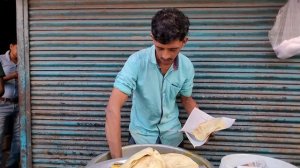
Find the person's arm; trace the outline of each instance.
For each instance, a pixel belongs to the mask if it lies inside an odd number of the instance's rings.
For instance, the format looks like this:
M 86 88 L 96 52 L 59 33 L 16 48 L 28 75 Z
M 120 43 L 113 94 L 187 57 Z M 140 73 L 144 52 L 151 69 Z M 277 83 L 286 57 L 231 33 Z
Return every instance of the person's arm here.
M 18 74 L 16 70 L 15 72 L 13 72 L 3 77 L 3 80 L 6 81 L 13 79 L 18 79 Z
M 198 107 L 196 101 L 191 97 L 189 97 L 181 96 L 181 102 L 183 105 L 187 113 L 190 115 L 190 114 L 195 107 L 199 108 Z M 209 141 L 210 140 L 214 137 L 214 133 L 211 133 L 209 137 Z
M 122 157 L 121 144 L 121 128 L 120 123 L 121 117 L 120 112 L 121 114 L 121 108 L 128 98 L 128 97 L 129 96 L 122 92 L 118 89 L 114 88 L 112 91 L 108 104 L 105 111 L 106 111 L 106 121 L 105 128 L 106 136 L 108 143 L 112 159 L 113 158 L 117 158 Z
M 5 91 L 4 79 L 5 75 L 2 65 L 2 63 L 0 63 L 0 97 L 2 97 Z
M 196 106 L 197 108 L 197 104 L 195 100 L 190 96 L 191 97 L 181 96 L 181 102 L 184 108 L 189 115 Z
M 4 86 L 4 82 L 3 77 L 0 77 L 0 97 L 3 96 L 5 90 Z

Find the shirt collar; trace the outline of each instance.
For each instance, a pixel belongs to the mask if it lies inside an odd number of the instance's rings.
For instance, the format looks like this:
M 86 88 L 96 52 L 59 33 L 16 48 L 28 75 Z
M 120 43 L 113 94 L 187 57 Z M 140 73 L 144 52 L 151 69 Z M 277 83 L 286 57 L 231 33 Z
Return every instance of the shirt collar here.
M 178 60 L 179 55 L 180 54 L 178 54 L 173 63 L 173 68 L 174 70 L 178 70 L 179 62 L 179 58 Z
M 17 64 L 13 62 L 10 57 L 10 50 L 8 50 L 5 54 L 5 56 L 6 60 L 16 65 Z
M 10 50 L 8 50 L 5 54 L 6 59 L 10 61 L 10 54 L 9 56 Z
M 157 62 L 155 54 L 155 48 L 154 44 L 151 48 L 151 53 L 150 60 L 151 58 L 151 63 L 158 65 Z M 180 52 L 177 57 L 175 59 L 172 65 L 173 69 L 174 70 L 178 70 L 179 65 L 179 61 L 178 56 L 179 58 Z
M 152 45 L 150 55 L 151 53 L 150 60 L 151 58 L 151 63 L 156 64 L 157 64 L 157 63 L 155 55 L 155 47 L 156 46 Z

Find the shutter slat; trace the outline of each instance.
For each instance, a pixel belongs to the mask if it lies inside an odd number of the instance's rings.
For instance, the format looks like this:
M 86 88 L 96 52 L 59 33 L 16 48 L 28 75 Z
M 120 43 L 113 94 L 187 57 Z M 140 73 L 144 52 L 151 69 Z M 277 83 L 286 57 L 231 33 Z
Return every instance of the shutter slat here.
M 300 107 L 299 103 L 300 97 L 300 56 L 285 60 L 278 60 L 268 40 L 268 32 L 272 27 L 279 9 L 287 0 L 264 0 L 258 1 L 222 0 L 180 1 L 114 0 L 108 1 L 90 0 L 86 1 L 70 0 L 29 0 L 29 47 L 31 119 L 32 155 L 33 167 L 83 167 L 94 157 L 109 150 L 107 144 L 105 136 L 105 110 L 115 77 L 129 56 L 136 51 L 152 45 L 150 34 L 150 25 L 153 14 L 159 9 L 165 7 L 178 7 L 188 15 L 191 23 L 188 43 L 181 52 L 190 58 L 195 68 L 195 74 L 193 96 L 202 110 L 215 117 L 223 116 L 237 118 L 236 122 L 231 128 L 215 133 L 214 137 L 205 145 L 195 148 L 185 138 L 184 143 L 185 148 L 206 158 L 218 168 L 222 157 L 229 154 L 240 153 L 260 154 L 284 160 L 299 166 L 300 148 Z M 131 100 L 128 100 L 122 110 L 122 143 L 126 146 L 128 139 L 128 128 L 130 117 Z M 183 124 L 186 120 L 187 115 L 180 104 L 180 120 Z

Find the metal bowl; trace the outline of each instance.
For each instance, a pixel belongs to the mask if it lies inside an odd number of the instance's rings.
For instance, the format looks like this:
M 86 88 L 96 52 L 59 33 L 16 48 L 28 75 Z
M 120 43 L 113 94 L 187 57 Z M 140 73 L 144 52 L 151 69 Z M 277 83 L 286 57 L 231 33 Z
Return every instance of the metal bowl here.
M 90 161 L 86 167 L 89 168 L 97 167 L 110 168 L 110 164 L 111 165 L 116 162 L 123 162 L 125 161 L 134 154 L 143 149 L 150 147 L 157 150 L 158 152 L 163 154 L 166 153 L 176 153 L 185 155 L 189 157 L 193 160 L 200 166 L 208 168 L 214 168 L 212 164 L 207 160 L 206 159 L 187 150 L 180 148 L 166 145 L 156 144 L 138 144 L 134 145 L 131 145 L 122 147 L 123 158 L 113 159 L 111 157 L 109 152 L 104 153 L 94 158 Z

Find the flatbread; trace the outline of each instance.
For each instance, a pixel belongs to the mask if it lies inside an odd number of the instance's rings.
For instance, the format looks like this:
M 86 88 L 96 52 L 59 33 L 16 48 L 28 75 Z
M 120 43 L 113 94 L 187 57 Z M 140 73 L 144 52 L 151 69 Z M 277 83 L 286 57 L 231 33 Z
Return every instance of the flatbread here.
M 152 148 L 148 147 L 136 153 L 129 158 L 120 168 L 197 168 L 199 167 L 197 163 L 187 156 L 181 154 L 173 153 L 161 154 L 156 150 Z
M 162 154 L 162 157 L 166 164 L 166 168 L 197 168 L 200 166 L 197 163 L 187 156 L 181 154 L 175 153 L 168 153 L 166 154 Z
M 200 124 L 197 128 L 193 130 L 192 134 L 194 135 L 197 140 L 202 141 L 206 139 L 212 132 L 220 130 L 225 128 L 226 126 L 225 122 L 221 119 L 223 118 L 214 118 L 209 120 L 208 120 Z
M 150 148 L 146 148 L 136 153 L 129 158 L 121 167 L 122 168 L 165 168 L 165 163 L 158 151 L 154 150 L 155 149 L 148 147 Z
M 166 168 L 165 164 L 162 158 L 161 159 L 161 155 L 160 157 L 152 156 L 145 156 L 138 160 L 138 162 L 131 168 Z
M 119 164 L 113 164 L 113 166 L 112 164 L 110 168 L 120 168 L 122 166 Z

